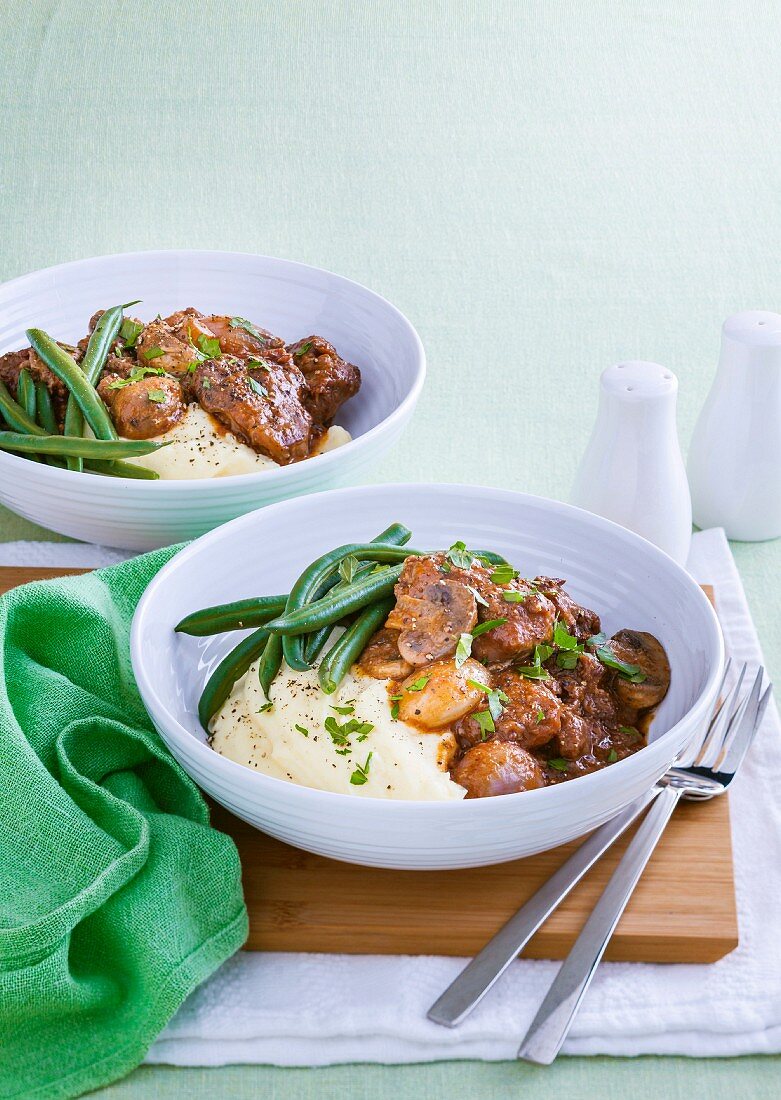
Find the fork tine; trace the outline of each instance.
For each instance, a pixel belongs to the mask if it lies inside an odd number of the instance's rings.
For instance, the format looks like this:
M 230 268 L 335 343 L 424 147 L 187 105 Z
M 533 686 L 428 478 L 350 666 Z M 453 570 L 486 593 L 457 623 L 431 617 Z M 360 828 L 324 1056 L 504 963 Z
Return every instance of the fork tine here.
M 730 741 L 724 759 L 718 769 L 723 774 L 734 774 L 740 766 L 760 726 L 772 694 L 773 687 L 770 683 L 762 695 L 758 697 L 754 705 L 749 704 L 746 708 L 745 716 L 740 729 Z M 761 689 L 763 669 L 755 682 Z
M 715 720 L 709 729 L 699 756 L 694 761 L 698 768 L 712 768 L 724 749 L 724 743 L 729 735 L 729 730 L 734 727 L 744 702 L 740 702 L 740 690 L 748 672 L 748 665 L 744 664 L 741 668 L 734 686 L 727 697 Z
M 699 753 L 705 738 L 724 706 L 726 700 L 723 694 L 724 688 L 732 666 L 732 657 L 727 657 L 717 692 L 717 701 L 708 723 L 696 731 L 689 742 L 679 754 L 675 761 L 675 765 L 681 767 L 687 767 L 691 766 Z
M 745 664 L 740 669 L 735 683 L 710 721 L 708 725 L 699 731 L 681 755 L 678 762 L 679 766 L 686 767 L 692 766 L 698 759 L 702 751 L 710 744 L 712 739 L 721 744 L 735 712 L 739 693 L 747 668 Z

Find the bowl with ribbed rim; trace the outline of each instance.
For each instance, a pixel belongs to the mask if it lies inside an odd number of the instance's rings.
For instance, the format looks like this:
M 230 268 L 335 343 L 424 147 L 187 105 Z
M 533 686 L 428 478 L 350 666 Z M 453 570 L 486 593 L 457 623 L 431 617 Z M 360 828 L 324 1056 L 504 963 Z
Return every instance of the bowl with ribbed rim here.
M 343 357 L 359 365 L 363 378 L 360 392 L 341 409 L 336 419 L 354 438 L 338 449 L 285 467 L 212 479 L 141 481 L 75 473 L 0 451 L 0 504 L 46 528 L 85 541 L 138 550 L 149 549 L 190 539 L 261 506 L 357 479 L 369 463 L 375 464 L 397 440 L 412 415 L 425 379 L 425 355 L 416 331 L 399 310 L 373 291 L 331 272 L 291 261 L 246 253 L 183 250 L 140 252 L 85 259 L 34 272 L 0 285 L 0 354 L 27 345 L 25 330 L 33 325 L 66 342 L 77 342 L 84 334 L 94 311 L 123 301 L 143 300 L 134 310 L 144 320 L 191 305 L 207 312 L 246 316 L 289 341 L 316 332 L 332 342 Z
M 644 539 L 606 520 L 568 505 L 506 490 L 459 485 L 384 485 L 336 490 L 280 503 L 239 519 L 199 539 L 176 555 L 151 582 L 139 603 L 132 626 L 131 650 L 134 674 L 149 714 L 171 752 L 199 785 L 234 814 L 287 843 L 335 859 L 367 865 L 403 869 L 441 869 L 470 867 L 512 860 L 563 844 L 602 824 L 653 784 L 696 730 L 707 720 L 715 701 L 723 660 L 722 632 L 710 604 L 694 580 L 668 556 Z M 555 786 L 507 796 L 461 801 L 396 801 L 325 792 L 269 777 L 222 757 L 211 749 L 197 716 L 197 700 L 211 669 L 237 641 L 238 634 L 199 639 L 173 633 L 174 624 L 198 607 L 286 589 L 315 556 L 344 542 L 367 540 L 396 520 L 411 528 L 416 547 L 445 548 L 457 540 L 501 553 L 524 574 L 564 577 L 573 598 L 599 612 L 608 634 L 625 627 L 653 632 L 666 647 L 672 670 L 670 690 L 654 718 L 647 747 L 600 771 Z

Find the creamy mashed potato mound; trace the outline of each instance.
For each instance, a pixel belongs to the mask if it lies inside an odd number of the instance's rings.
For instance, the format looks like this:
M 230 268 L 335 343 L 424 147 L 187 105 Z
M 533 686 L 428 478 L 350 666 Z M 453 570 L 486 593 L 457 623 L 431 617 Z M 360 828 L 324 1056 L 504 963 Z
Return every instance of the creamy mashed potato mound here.
M 156 471 L 161 479 L 187 479 L 214 478 L 279 468 L 278 464 L 266 456 L 260 455 L 228 431 L 220 429 L 210 415 L 198 405 L 191 404 L 182 422 L 167 432 L 154 438 L 156 442 L 167 442 L 171 444 L 151 454 L 126 460 Z M 310 457 L 338 448 L 351 440 L 350 434 L 342 427 L 332 426 L 326 433 Z
M 391 717 L 386 682 L 363 675 L 354 666 L 334 695 L 325 695 L 319 686 L 316 670 L 294 673 L 284 663 L 271 688 L 272 709 L 262 710 L 266 701 L 259 683 L 257 662 L 234 687 L 234 691 L 210 724 L 212 748 L 229 759 L 279 779 L 322 790 L 365 797 L 419 800 L 463 799 L 466 790 L 452 781 L 446 768 L 452 751 L 452 734 L 426 733 Z M 330 716 L 342 727 L 352 719 L 374 726 L 362 739 L 350 733 L 348 753 L 337 751 L 346 747 L 336 742 L 324 725 Z M 351 777 L 372 753 L 365 784 L 351 784 Z M 350 714 L 339 714 L 335 707 L 353 708 Z

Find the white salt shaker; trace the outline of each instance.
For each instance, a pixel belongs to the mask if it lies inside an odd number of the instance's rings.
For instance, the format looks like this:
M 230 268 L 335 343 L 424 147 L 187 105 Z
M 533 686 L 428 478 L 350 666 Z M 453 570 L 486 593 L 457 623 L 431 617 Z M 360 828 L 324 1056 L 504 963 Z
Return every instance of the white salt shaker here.
M 723 324 L 721 350 L 716 377 L 699 417 L 690 446 L 688 465 L 695 521 L 700 527 L 723 526 L 729 538 L 752 541 L 781 537 L 781 315 L 764 311 L 746 311 L 730 316 Z
M 576 475 L 571 495 L 572 503 L 612 520 L 652 541 L 682 565 L 687 559 L 691 537 L 691 500 L 676 428 L 677 379 L 671 371 L 656 363 L 641 361 L 625 361 L 606 368 L 601 375 L 598 415 L 592 434 Z

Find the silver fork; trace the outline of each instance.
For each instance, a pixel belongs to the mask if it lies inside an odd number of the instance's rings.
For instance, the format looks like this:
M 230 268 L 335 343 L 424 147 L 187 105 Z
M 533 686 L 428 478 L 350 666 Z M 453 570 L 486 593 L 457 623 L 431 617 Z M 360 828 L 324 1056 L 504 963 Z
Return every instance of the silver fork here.
M 543 923 L 614 842 L 665 789 L 660 782 L 625 809 L 622 813 L 593 832 L 555 873 L 497 933 L 431 1007 L 427 1016 L 435 1022 L 451 1027 L 456 1026 L 474 1009 L 514 960 Z M 735 686 L 715 714 L 705 732 L 687 747 L 674 763 L 674 769 L 692 763 L 701 749 L 706 737 L 717 733 L 716 723 L 727 724 L 737 710 L 737 696 L 745 671 L 745 665 Z M 731 663 L 727 661 L 718 695 L 721 695 L 730 670 Z
M 772 684 L 763 691 L 764 669 L 760 667 L 746 696 L 739 702 L 739 692 L 747 669 L 744 665 L 734 687 L 705 732 L 694 740 L 660 782 L 662 788 L 621 860 L 553 982 L 518 1051 L 519 1058 L 540 1064 L 550 1064 L 559 1052 L 614 930 L 680 799 L 706 800 L 724 793 L 739 769 L 761 722 L 772 692 Z

